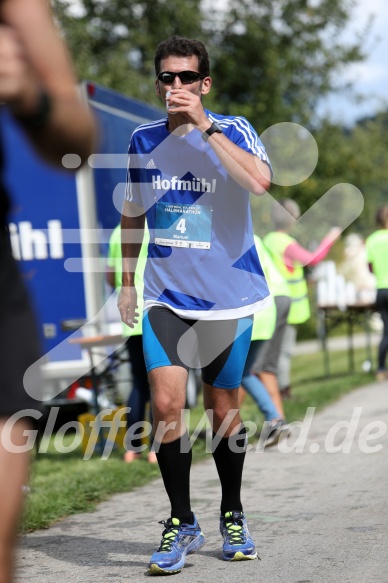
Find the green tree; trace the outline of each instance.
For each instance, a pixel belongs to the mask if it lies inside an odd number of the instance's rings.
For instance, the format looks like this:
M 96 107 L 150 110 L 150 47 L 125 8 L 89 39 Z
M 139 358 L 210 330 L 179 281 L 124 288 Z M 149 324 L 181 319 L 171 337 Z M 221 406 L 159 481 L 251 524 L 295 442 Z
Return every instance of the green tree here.
M 302 213 L 306 211 L 323 195 L 331 188 L 340 183 L 348 183 L 357 187 L 364 196 L 364 210 L 358 219 L 349 227 L 350 231 L 357 231 L 366 236 L 374 228 L 374 217 L 376 208 L 388 199 L 388 186 L 386 176 L 386 170 L 388 166 L 388 113 L 382 113 L 373 118 L 361 121 L 352 128 L 347 129 L 327 121 L 322 123 L 319 128 L 312 131 L 318 146 L 319 156 L 317 165 L 313 173 L 302 183 L 286 187 L 272 185 L 270 192 L 275 199 L 286 198 L 291 198 L 297 201 L 301 208 Z M 253 216 L 256 229 L 263 234 L 272 228 L 269 209 L 271 199 L 252 198 Z M 303 241 L 306 245 L 309 241 Z
M 366 196 L 367 210 L 360 221 L 360 227 L 370 225 L 374 207 L 382 192 L 386 193 L 383 171 L 386 166 L 386 133 L 382 119 L 366 121 L 349 132 L 325 120 L 318 120 L 315 111 L 320 99 L 334 90 L 345 89 L 337 80 L 344 68 L 363 59 L 360 37 L 365 37 L 366 29 L 353 42 L 343 43 L 340 34 L 352 17 L 355 0 L 229 0 L 223 11 L 212 9 L 209 0 L 205 11 L 200 0 L 78 0 L 76 12 L 73 0 L 54 0 L 58 17 L 75 61 L 78 75 L 152 104 L 161 105 L 155 94 L 153 59 L 155 48 L 160 41 L 174 34 L 201 39 L 208 46 L 214 85 L 204 104 L 215 111 L 246 116 L 260 134 L 273 124 L 286 121 L 298 122 L 312 131 L 319 148 L 319 160 L 315 173 L 301 184 L 289 187 L 271 186 L 271 195 L 277 198 L 288 196 L 296 199 L 304 212 L 333 185 L 343 181 L 355 184 Z M 266 210 L 261 199 L 253 199 L 254 220 L 262 221 Z
M 356 0 L 229 0 L 223 11 L 212 9 L 209 0 L 205 11 L 200 0 L 79 0 L 75 11 L 73 0 L 54 0 L 58 16 L 75 60 L 80 78 L 90 79 L 149 102 L 157 103 L 154 93 L 153 54 L 158 43 L 172 34 L 198 38 L 206 42 L 211 59 L 214 87 L 206 102 L 209 107 L 225 113 L 245 115 L 260 132 L 271 125 L 281 121 L 292 121 L 311 125 L 318 100 L 337 88 L 334 76 L 345 66 L 362 60 L 363 56 L 358 39 L 348 45 L 339 40 L 339 34 L 350 20 Z
M 154 86 L 154 72 L 153 59 L 156 46 L 162 40 L 174 34 L 200 38 L 202 34 L 200 0 L 171 1 L 155 0 L 79 0 L 75 10 L 73 0 L 54 0 L 57 16 L 75 61 L 77 73 L 80 78 L 94 81 L 149 103 L 160 104 L 155 95 Z
M 340 33 L 351 18 L 354 2 L 346 0 L 319 0 L 315 2 L 308 0 L 229 0 L 229 9 L 220 24 L 213 53 L 213 75 L 215 83 L 217 101 L 221 110 L 232 113 L 240 112 L 251 120 L 257 129 L 263 130 L 275 123 L 289 121 L 310 125 L 315 115 L 317 101 L 339 87 L 334 77 L 346 66 L 362 60 L 364 56 L 358 39 L 349 44 L 339 41 Z
M 350 130 L 345 130 L 327 123 L 322 126 L 316 137 L 322 153 L 317 167 L 316 178 L 324 192 L 339 181 L 347 182 L 355 185 L 363 193 L 365 204 L 363 213 L 350 229 L 360 231 L 365 237 L 374 227 L 375 209 L 388 198 L 388 188 L 386 174 L 386 170 L 388 166 L 388 137 L 387 133 L 388 119 L 388 112 L 379 114 L 373 118 L 360 121 Z

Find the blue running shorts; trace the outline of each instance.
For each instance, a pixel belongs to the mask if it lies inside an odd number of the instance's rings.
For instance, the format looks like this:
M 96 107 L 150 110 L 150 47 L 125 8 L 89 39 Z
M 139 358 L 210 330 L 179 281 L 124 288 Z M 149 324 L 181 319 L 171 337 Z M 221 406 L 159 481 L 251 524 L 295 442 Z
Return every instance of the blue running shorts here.
M 155 368 L 165 366 L 180 366 L 186 369 L 193 368 L 201 368 L 203 382 L 217 388 L 234 389 L 240 386 L 243 371 L 250 344 L 252 328 L 253 316 L 230 320 L 195 320 L 183 318 L 164 306 L 154 306 L 144 312 L 143 321 L 143 344 L 145 361 L 148 372 Z

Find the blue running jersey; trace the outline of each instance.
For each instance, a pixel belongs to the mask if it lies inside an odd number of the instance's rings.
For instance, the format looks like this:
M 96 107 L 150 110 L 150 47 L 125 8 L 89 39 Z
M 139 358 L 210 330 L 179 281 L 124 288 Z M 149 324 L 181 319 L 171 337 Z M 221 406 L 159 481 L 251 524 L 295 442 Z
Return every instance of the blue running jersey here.
M 144 280 L 144 294 L 145 308 L 155 305 L 165 305 L 182 317 L 195 319 L 216 320 L 246 317 L 270 304 L 269 291 L 254 243 L 249 194 L 228 173 L 209 144 L 202 139 L 201 132 L 194 128 L 183 136 L 177 132 L 170 133 L 167 128 L 168 117 L 137 127 L 130 140 L 126 198 L 145 208 L 150 237 Z M 242 117 L 223 116 L 205 110 L 210 122 L 217 121 L 225 134 L 234 144 L 270 164 L 263 145 L 252 126 Z

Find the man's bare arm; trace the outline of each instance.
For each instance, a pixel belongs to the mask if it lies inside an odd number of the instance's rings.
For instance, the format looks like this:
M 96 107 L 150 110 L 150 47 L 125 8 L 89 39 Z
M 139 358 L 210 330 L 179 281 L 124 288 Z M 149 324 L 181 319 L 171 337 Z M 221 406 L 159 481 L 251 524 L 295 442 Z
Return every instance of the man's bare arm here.
M 245 189 L 257 196 L 263 195 L 270 188 L 271 172 L 269 165 L 253 154 L 244 150 L 229 140 L 225 134 L 215 133 L 209 139 L 209 144 L 213 149 L 223 165 L 233 179 Z M 195 125 L 197 129 L 203 133 L 210 127 L 211 123 L 204 110 L 199 97 L 190 92 L 183 89 L 171 90 L 169 102 L 174 106 L 174 116 L 180 113 L 186 117 L 187 121 Z
M 118 300 L 118 307 L 121 315 L 122 321 L 132 328 L 136 322 L 139 314 L 136 312 L 137 304 L 137 295 L 135 285 L 135 275 L 136 267 L 143 239 L 145 221 L 144 208 L 140 207 L 133 202 L 124 201 L 122 213 L 121 224 L 122 260 L 122 286 Z

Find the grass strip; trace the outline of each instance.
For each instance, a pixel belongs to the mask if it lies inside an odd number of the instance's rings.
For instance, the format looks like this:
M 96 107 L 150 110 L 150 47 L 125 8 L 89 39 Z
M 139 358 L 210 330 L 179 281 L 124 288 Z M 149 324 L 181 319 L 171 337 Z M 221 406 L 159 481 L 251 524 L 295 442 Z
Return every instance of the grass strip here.
M 129 465 L 122 462 L 123 452 L 117 449 L 112 452 L 109 459 L 103 460 L 96 454 L 89 460 L 83 460 L 82 450 L 78 448 L 70 453 L 56 452 L 52 438 L 47 453 L 32 456 L 31 471 L 29 486 L 31 490 L 26 499 L 24 514 L 20 526 L 20 532 L 25 533 L 38 529 L 46 528 L 61 519 L 72 514 L 93 511 L 98 503 L 119 492 L 127 492 L 142 486 L 161 474 L 157 466 L 147 463 L 146 457 Z M 362 363 L 365 358 L 365 349 L 357 349 L 355 353 L 355 374 L 349 374 L 347 370 L 347 352 L 334 352 L 330 354 L 331 378 L 326 378 L 324 374 L 322 353 L 294 357 L 292 370 L 293 398 L 284 402 L 286 417 L 289 422 L 304 418 L 307 407 L 315 407 L 319 410 L 355 388 L 373 381 L 373 374 L 362 372 Z M 254 402 L 247 396 L 241 408 L 242 419 L 253 421 L 260 429 L 263 419 Z M 190 411 L 190 431 L 192 432 L 204 415 L 201 397 L 197 406 Z M 205 441 L 197 438 L 193 447 L 193 461 L 198 461 L 209 455 L 205 450 Z

